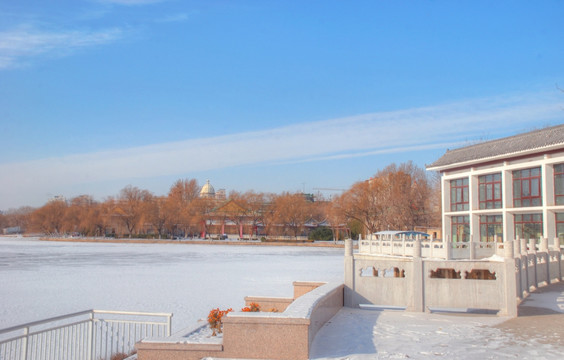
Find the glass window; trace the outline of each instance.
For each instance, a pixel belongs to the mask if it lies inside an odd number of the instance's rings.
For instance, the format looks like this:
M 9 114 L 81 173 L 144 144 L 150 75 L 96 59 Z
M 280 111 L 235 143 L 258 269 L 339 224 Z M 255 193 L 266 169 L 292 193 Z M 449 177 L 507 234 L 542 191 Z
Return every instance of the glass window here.
M 515 233 L 519 238 L 530 239 L 540 239 L 543 235 L 543 223 L 542 214 L 516 214 L 514 218 L 515 222 Z
M 451 219 L 451 232 L 452 242 L 466 242 L 470 240 L 470 235 L 469 216 L 452 216 Z
M 521 207 L 540 206 L 542 205 L 541 184 L 541 172 L 540 167 L 536 168 L 513 171 L 513 199 L 514 207 Z
M 494 236 L 497 235 L 497 242 L 503 242 L 503 224 L 502 215 L 481 215 L 480 218 L 480 241 L 485 242 L 494 242 Z
M 564 245 L 564 213 L 556 213 L 556 234 L 557 236 L 560 240 L 560 245 Z
M 468 178 L 462 178 L 464 179 L 451 180 L 450 184 L 451 194 L 451 211 L 464 211 L 469 209 L 469 193 Z
M 564 164 L 559 164 L 554 166 L 554 182 L 555 202 L 556 205 L 564 205 Z
M 501 172 L 496 174 L 485 175 L 479 177 L 479 209 L 498 209 L 502 207 L 501 175 Z

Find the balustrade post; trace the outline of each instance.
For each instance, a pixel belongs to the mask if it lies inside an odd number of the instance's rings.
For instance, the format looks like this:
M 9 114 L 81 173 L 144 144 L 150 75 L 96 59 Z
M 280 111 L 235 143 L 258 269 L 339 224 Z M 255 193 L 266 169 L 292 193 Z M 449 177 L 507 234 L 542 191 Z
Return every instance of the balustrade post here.
M 473 241 L 473 237 L 471 236 L 468 243 L 469 249 L 469 258 L 472 260 L 476 259 L 475 258 L 475 244 Z
M 513 240 L 504 241 L 504 270 L 505 274 L 504 278 L 505 286 L 505 308 L 500 313 L 501 315 L 505 315 L 513 317 L 517 317 L 517 301 L 516 297 L 517 289 L 517 279 L 520 278 L 516 276 L 515 268 L 516 262 L 514 248 L 516 244 Z
M 417 236 L 413 242 L 412 276 L 410 276 L 411 280 L 412 292 L 413 296 L 411 300 L 411 304 L 407 306 L 409 311 L 414 311 L 421 312 L 425 311 L 423 281 L 424 283 L 423 262 L 421 256 L 421 239 Z
M 548 252 L 548 239 L 546 238 L 541 238 L 540 240 L 540 244 L 539 248 L 540 252 Z
M 538 288 L 539 281 L 537 273 L 538 273 L 538 258 L 536 246 L 536 239 L 529 239 L 529 251 L 532 255 L 532 256 L 533 267 L 532 267 L 534 274 L 533 273 L 533 278 L 534 288 Z
M 548 242 L 548 238 L 540 238 L 539 252 L 541 252 L 540 256 L 544 257 L 545 261 L 546 273 L 546 281 L 547 285 L 551 283 L 552 277 L 551 273 L 550 272 L 550 260 L 551 260 L 549 251 Z M 538 265 L 538 260 L 537 263 Z
M 563 272 L 562 267 L 562 257 L 560 245 L 560 239 L 556 236 L 554 239 L 554 251 L 557 252 L 556 257 L 558 265 L 558 281 L 562 281 L 563 274 L 561 273 Z
M 418 235 L 414 240 L 413 245 L 413 257 L 416 258 L 421 258 L 421 253 L 422 255 L 421 248 L 421 240 Z
M 529 249 L 529 253 L 536 254 L 537 251 L 536 246 L 536 239 L 529 239 L 528 245 Z
M 382 254 L 383 252 L 382 247 L 383 243 L 386 239 L 387 236 L 385 235 L 380 235 L 378 239 L 378 244 L 379 254 Z
M 344 272 L 344 279 L 345 283 L 344 294 L 344 305 L 350 307 L 357 306 L 354 304 L 355 282 L 355 266 L 353 252 L 353 244 L 352 239 L 345 239 L 345 243 Z M 359 243 L 360 241 L 360 235 L 359 237 Z
M 527 250 L 527 239 L 521 239 L 521 254 L 523 255 L 527 255 L 528 251 Z
M 446 259 L 447 260 L 451 260 L 452 258 L 452 251 L 453 245 L 451 241 L 450 240 L 450 236 L 448 235 L 446 235 L 444 240 L 443 241 L 443 245 L 446 250 L 446 255 L 445 253 Z
M 504 258 L 509 259 L 515 258 L 514 257 L 514 242 L 511 240 L 504 242 Z
M 520 239 L 518 235 L 514 241 L 514 257 L 516 257 L 520 256 Z
M 345 242 L 345 256 L 352 256 L 353 254 L 353 244 L 351 239 L 346 239 Z
M 406 242 L 404 237 L 402 237 L 402 255 L 405 256 L 406 254 Z

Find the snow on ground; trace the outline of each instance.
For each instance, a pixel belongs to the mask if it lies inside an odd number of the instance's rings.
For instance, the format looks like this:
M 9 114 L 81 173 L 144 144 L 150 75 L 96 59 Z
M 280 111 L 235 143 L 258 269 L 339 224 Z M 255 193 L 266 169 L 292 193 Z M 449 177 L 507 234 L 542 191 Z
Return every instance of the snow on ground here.
M 64 314 L 90 309 L 159 312 L 173 312 L 173 332 L 192 325 L 199 319 L 206 318 L 209 311 L 216 307 L 238 309 L 244 307 L 244 296 L 272 296 L 291 297 L 293 293 L 292 281 L 343 281 L 343 250 L 330 248 L 177 244 L 123 244 L 48 242 L 30 238 L 14 238 L 0 237 L 0 329 Z
M 519 308 L 519 317 L 513 318 L 471 313 L 455 313 L 451 312 L 423 313 L 408 312 L 400 310 L 373 310 L 344 308 L 319 331 L 314 341 L 310 354 L 313 359 L 348 359 L 352 360 L 371 359 L 426 359 L 430 358 L 453 359 L 564 359 L 564 283 L 558 283 L 538 290 L 523 301 Z
M 465 315 L 457 315 L 441 313 L 426 314 L 392 310 L 367 310 L 343 308 L 326 326 L 319 331 L 314 341 L 310 354 L 313 359 L 422 359 L 432 358 L 453 359 L 562 359 L 564 348 L 556 344 L 544 343 L 536 339 L 518 339 L 510 333 L 494 326 L 506 319 L 493 316 Z

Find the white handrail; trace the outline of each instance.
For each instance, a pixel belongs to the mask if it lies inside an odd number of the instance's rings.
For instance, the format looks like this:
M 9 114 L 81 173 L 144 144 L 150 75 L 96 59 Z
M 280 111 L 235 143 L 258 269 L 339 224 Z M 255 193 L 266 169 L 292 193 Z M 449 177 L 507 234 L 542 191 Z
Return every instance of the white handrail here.
M 152 336 L 156 333 L 165 336 L 170 336 L 172 313 L 159 313 L 101 310 L 87 310 L 24 324 L 0 330 L 0 359 L 12 360 L 45 359 L 77 360 L 108 359 L 117 352 L 130 353 L 136 343 L 145 337 Z

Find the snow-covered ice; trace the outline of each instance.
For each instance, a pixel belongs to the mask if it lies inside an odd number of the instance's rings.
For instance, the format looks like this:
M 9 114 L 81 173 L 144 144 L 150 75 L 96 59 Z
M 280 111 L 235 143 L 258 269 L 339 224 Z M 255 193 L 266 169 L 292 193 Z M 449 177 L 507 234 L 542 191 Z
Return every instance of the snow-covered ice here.
M 173 332 L 184 328 L 207 316 L 212 307 L 242 309 L 245 296 L 270 296 L 291 297 L 293 293 L 292 281 L 343 281 L 343 250 L 332 248 L 204 245 L 188 244 L 126 244 L 48 242 L 30 238 L 14 238 L 0 237 L 0 329 L 64 314 L 90 309 L 155 312 L 173 312 Z
M 343 281 L 343 249 L 295 247 L 196 245 L 69 243 L 46 242 L 30 239 L 0 238 L 0 329 L 26 322 L 87 309 L 173 312 L 173 332 L 194 325 L 214 307 L 237 309 L 244 306 L 244 295 L 288 297 L 292 295 L 292 282 L 297 280 L 314 281 Z M 313 343 L 310 353 L 313 359 L 454 359 L 562 359 L 564 352 L 564 283 L 549 291 L 541 290 L 527 298 L 520 307 L 529 315 L 513 319 L 488 315 L 444 313 L 417 313 L 395 310 L 373 310 L 344 308 L 320 330 Z M 200 341 L 207 333 L 197 333 L 195 341 Z

